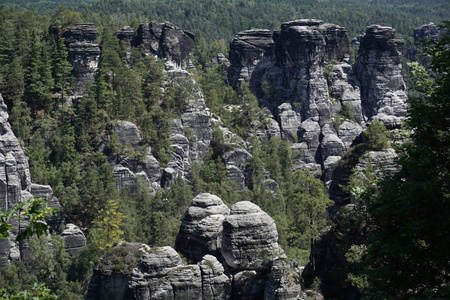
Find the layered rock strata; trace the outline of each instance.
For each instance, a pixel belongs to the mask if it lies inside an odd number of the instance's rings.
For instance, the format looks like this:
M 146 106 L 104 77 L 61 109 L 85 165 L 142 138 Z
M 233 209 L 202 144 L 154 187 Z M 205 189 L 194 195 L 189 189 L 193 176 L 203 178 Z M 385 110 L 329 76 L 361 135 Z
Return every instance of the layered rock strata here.
M 230 210 L 222 201 L 219 197 L 208 193 L 201 193 L 192 200 L 192 204 L 187 208 L 178 233 L 176 238 L 175 249 L 176 249 L 194 261 L 200 261 L 205 254 L 210 254 L 219 257 L 221 252 L 222 242 L 223 221 L 230 211 Z
M 130 51 L 132 46 L 133 47 L 139 46 L 144 55 L 151 55 L 165 60 L 174 64 L 177 68 L 186 69 L 192 67 L 190 60 L 190 53 L 194 46 L 195 35 L 187 31 L 182 30 L 168 22 L 163 23 L 149 22 L 151 23 L 140 24 L 136 31 L 132 28 L 128 26 L 122 28 L 114 34 L 124 42 L 128 50 Z
M 75 85 L 73 93 L 74 97 L 76 98 L 83 95 L 83 91 L 88 84 L 93 82 L 94 80 L 101 54 L 101 50 L 97 42 L 98 33 L 95 25 L 91 23 L 86 23 L 82 24 L 78 24 L 66 29 L 62 34 L 62 36 L 65 40 L 66 46 L 68 50 L 68 61 L 72 64 L 73 68 L 72 73 L 75 78 Z
M 186 264 L 177 252 L 171 246 L 152 248 L 142 244 L 120 243 L 108 252 L 97 267 L 91 280 L 87 299 L 110 299 L 114 300 L 129 299 L 202 299 L 206 300 L 215 299 L 304 299 L 305 295 L 301 290 L 300 273 L 296 264 L 287 260 L 277 242 L 278 234 L 273 220 L 256 205 L 246 201 L 234 204 L 230 211 L 218 196 L 204 193 L 194 198 L 191 205 L 187 209 L 176 240 L 176 249 L 189 259 L 194 260 L 195 264 Z
M 387 128 L 398 128 L 406 117 L 407 109 L 406 101 L 407 99 L 406 86 L 401 73 L 402 69 L 402 60 L 404 48 L 404 43 L 402 39 L 395 37 L 395 30 L 389 27 L 385 27 L 378 25 L 374 25 L 367 27 L 366 33 L 362 38 L 355 66 L 355 73 L 360 85 L 363 113 L 367 120 L 376 119 L 384 123 Z
M 392 28 L 376 25 L 368 26 L 365 34 L 359 39 L 360 46 L 354 67 L 349 64 L 349 43 L 346 29 L 335 24 L 323 24 L 321 20 L 309 19 L 302 19 L 281 24 L 281 29 L 274 32 L 258 29 L 243 31 L 236 35 L 230 45 L 230 66 L 228 70 L 228 80 L 237 90 L 241 84 L 247 84 L 263 106 L 268 107 L 279 125 L 281 137 L 294 143 L 292 148 L 301 152 L 295 162 L 294 169 L 307 169 L 320 174 L 329 187 L 333 178 L 333 171 L 343 154 L 354 144 L 369 122 L 378 120 L 385 124 L 389 129 L 398 128 L 406 116 L 406 87 L 401 75 L 403 48 L 403 41 L 395 37 L 395 32 Z

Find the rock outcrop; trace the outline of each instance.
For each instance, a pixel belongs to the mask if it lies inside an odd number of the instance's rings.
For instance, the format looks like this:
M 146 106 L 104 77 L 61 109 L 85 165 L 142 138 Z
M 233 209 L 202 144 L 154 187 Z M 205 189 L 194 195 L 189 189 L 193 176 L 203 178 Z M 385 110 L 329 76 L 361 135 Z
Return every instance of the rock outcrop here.
M 117 31 L 115 35 L 124 42 L 130 53 L 131 47 L 139 46 L 144 55 L 150 55 L 164 59 L 169 62 L 174 64 L 177 68 L 186 69 L 192 67 L 190 59 L 190 53 L 194 46 L 195 35 L 187 31 L 182 30 L 168 22 L 163 23 L 149 22 L 151 23 L 140 24 L 136 32 L 129 26 L 124 27 Z
M 385 27 L 378 25 L 373 25 L 368 27 L 366 33 L 362 38 L 355 66 L 355 72 L 360 85 L 363 114 L 368 120 L 377 119 L 384 123 L 387 128 L 398 128 L 406 117 L 407 101 L 406 86 L 401 73 L 402 68 L 403 44 L 403 40 L 395 37 L 395 30 L 389 27 Z
M 27 200 L 32 197 L 37 197 L 44 198 L 49 201 L 48 206 L 59 209 L 59 213 L 47 222 L 55 232 L 60 233 L 64 227 L 62 208 L 56 197 L 54 197 L 52 188 L 47 185 L 41 185 L 32 183 L 30 176 L 28 160 L 18 140 L 14 134 L 8 121 L 9 117 L 6 106 L 0 93 L 0 194 L 0 209 L 6 210 L 10 210 L 16 203 Z M 0 240 L 0 269 L 13 260 L 27 257 L 25 253 L 28 246 L 26 242 L 19 243 L 14 240 L 19 233 L 26 229 L 27 225 L 26 221 L 19 222 L 12 221 L 13 228 L 10 232 L 10 239 Z
M 86 244 L 87 240 L 86 237 L 79 227 L 73 224 L 66 224 L 66 228 L 62 231 L 61 236 L 63 239 L 65 243 L 66 250 L 71 256 L 75 256 L 78 255 L 82 247 Z
M 301 289 L 300 271 L 295 263 L 287 260 L 277 243 L 278 235 L 274 221 L 256 205 L 246 201 L 236 203 L 229 210 L 220 198 L 214 195 L 203 193 L 194 198 L 191 205 L 187 209 L 176 240 L 176 249 L 189 259 L 193 260 L 196 264 L 186 264 L 177 252 L 169 246 L 153 248 L 143 244 L 127 243 L 122 242 L 110 249 L 97 266 L 91 281 L 86 299 L 90 300 L 103 299 L 119 300 L 124 299 L 207 299 L 304 299 L 305 295 Z
M 62 36 L 65 40 L 66 46 L 68 50 L 68 61 L 72 64 L 73 68 L 72 73 L 75 78 L 75 85 L 73 93 L 72 93 L 75 98 L 79 97 L 83 95 L 83 91 L 87 84 L 92 83 L 94 80 L 101 54 L 101 50 L 97 42 L 98 33 L 95 25 L 91 23 L 85 23 L 83 24 L 78 24 L 66 29 L 62 34 Z
M 309 19 L 302 19 L 281 24 L 281 29 L 274 32 L 259 29 L 243 31 L 236 35 L 230 45 L 230 66 L 228 70 L 228 80 L 236 89 L 243 83 L 248 84 L 260 103 L 270 109 L 274 119 L 278 122 L 282 138 L 294 143 L 292 148 L 301 152 L 294 163 L 294 169 L 309 169 L 330 185 L 334 170 L 344 153 L 353 145 L 369 123 L 378 119 L 389 129 L 398 128 L 406 117 L 406 86 L 401 74 L 403 49 L 403 41 L 395 36 L 393 28 L 376 25 L 368 26 L 365 34 L 360 37 L 359 42 L 360 46 L 354 67 L 349 64 L 349 43 L 346 29 L 335 24 L 323 24 L 321 20 Z
M 223 236 L 221 253 L 228 265 L 234 269 L 255 269 L 260 266 L 265 259 L 270 258 L 277 258 L 284 255 L 283 251 L 278 245 L 278 233 L 273 219 L 264 212 L 256 205 L 248 201 L 243 201 L 235 204 L 231 207 L 230 214 L 225 217 L 223 224 Z
M 175 241 L 175 249 L 190 259 L 199 262 L 205 254 L 210 254 L 220 258 L 222 242 L 223 223 L 225 216 L 229 214 L 229 209 L 222 201 L 219 197 L 208 193 L 201 193 L 192 200 L 192 204 L 187 209 Z
M 421 42 L 425 40 L 437 40 L 441 38 L 444 34 L 445 30 L 442 28 L 437 27 L 433 22 L 428 23 L 430 24 L 425 24 L 418 27 L 414 29 L 413 35 L 414 39 L 414 42 L 417 43 Z

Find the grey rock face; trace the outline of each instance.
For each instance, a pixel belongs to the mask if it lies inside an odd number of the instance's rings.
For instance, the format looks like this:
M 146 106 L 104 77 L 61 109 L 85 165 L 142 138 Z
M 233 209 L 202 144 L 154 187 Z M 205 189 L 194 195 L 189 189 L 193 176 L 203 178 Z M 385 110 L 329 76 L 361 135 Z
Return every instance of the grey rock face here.
M 237 187 L 238 187 L 239 191 L 244 191 L 246 186 L 245 183 L 245 177 L 242 171 L 237 167 L 233 165 L 227 165 L 226 168 L 227 173 L 226 175 L 229 180 L 230 178 L 230 181 L 236 183 Z
M 304 294 L 301 290 L 299 269 L 295 263 L 289 263 L 276 242 L 278 237 L 274 221 L 257 206 L 247 201 L 235 203 L 230 211 L 217 196 L 205 193 L 196 196 L 186 211 L 176 242 L 176 249 L 199 263 L 186 265 L 176 251 L 171 246 L 151 248 L 143 244 L 121 242 L 108 251 L 96 267 L 90 283 L 87 300 L 108 299 L 118 300 L 151 299 L 157 300 L 194 299 L 206 300 L 215 299 L 259 299 L 304 299 Z M 222 231 L 222 226 L 232 228 L 232 230 Z M 221 243 L 221 239 L 229 240 Z M 231 265 L 228 258 L 232 257 Z
M 117 189 L 121 191 L 124 190 L 128 193 L 127 194 L 131 195 L 136 193 L 138 188 L 137 177 L 132 171 L 125 167 L 118 165 L 113 168 L 114 178 L 114 180 L 116 184 Z
M 398 126 L 406 116 L 406 87 L 401 74 L 402 67 L 401 60 L 403 53 L 403 40 L 395 37 L 395 31 L 391 28 L 377 25 L 367 26 L 366 34 L 362 38 L 355 66 L 355 72 L 360 84 L 363 113 L 368 120 L 378 114 L 380 114 L 377 118 L 391 128 Z
M 124 42 L 125 45 L 128 51 L 130 51 L 132 46 L 136 43 L 135 40 L 135 29 L 129 26 L 125 26 L 120 29 L 114 34 L 117 38 Z
M 87 240 L 85 236 L 81 230 L 76 225 L 72 224 L 66 224 L 66 227 L 61 234 L 61 236 L 63 239 L 65 243 L 66 250 L 71 256 L 75 256 L 79 254 L 80 249 L 85 245 Z
M 171 247 L 161 247 L 163 248 L 145 249 L 137 268 L 133 270 L 128 282 L 126 297 L 120 299 L 205 299 L 229 299 L 231 287 L 231 281 L 229 277 L 224 274 L 224 270 L 222 266 L 214 256 L 206 255 L 198 265 L 184 265 L 176 252 Z
M 64 216 L 63 209 L 57 198 L 53 194 L 52 188 L 48 185 L 41 185 L 32 183 L 30 187 L 30 193 L 35 197 L 43 198 L 49 201 L 48 205 L 49 207 L 59 209 L 55 216 L 48 220 L 47 219 L 47 224 L 54 230 L 59 233 L 64 229 Z M 30 197 L 26 197 L 26 198 L 21 200 L 28 199 Z M 22 191 L 22 199 L 24 195 Z
M 68 57 L 69 62 L 72 64 L 73 68 L 72 72 L 75 78 L 75 84 L 74 95 L 82 95 L 86 84 L 94 81 L 95 74 L 97 70 L 101 52 L 100 48 L 96 40 L 98 35 L 98 33 L 95 25 L 91 23 L 84 23 L 75 25 L 64 32 L 62 36 L 65 38 L 66 46 L 69 52 Z
M 275 52 L 275 44 L 273 40 L 271 32 L 268 30 L 254 29 L 252 30 L 248 30 L 238 33 L 231 43 L 230 48 L 230 66 L 228 69 L 228 78 L 230 83 L 234 86 L 236 86 L 242 82 L 249 84 L 251 81 L 256 84 L 263 74 L 265 70 L 264 65 L 271 64 L 273 63 Z M 256 76 L 253 75 L 254 72 Z
M 264 300 L 271 300 L 294 299 L 300 299 L 303 295 L 300 283 L 301 279 L 299 273 L 295 270 L 295 266 L 283 259 L 279 259 L 272 262 L 270 269 L 269 278 L 267 282 L 265 283 Z
M 223 225 L 223 236 L 221 253 L 228 265 L 235 269 L 254 269 L 258 267 L 265 258 L 282 255 L 282 251 L 278 245 L 278 233 L 273 219 L 264 212 L 256 205 L 247 201 L 243 201 L 235 204 L 231 207 L 230 214 L 226 216 Z
M 219 197 L 208 193 L 203 193 L 198 195 L 192 200 L 192 204 L 187 208 L 178 233 L 176 238 L 175 249 L 185 255 L 190 259 L 196 261 L 200 261 L 205 254 L 210 254 L 220 258 L 220 254 L 222 239 L 223 221 L 225 216 L 229 214 L 229 209 L 222 201 Z
M 346 149 L 349 149 L 355 139 L 362 133 L 363 129 L 359 124 L 347 121 L 344 121 L 340 126 L 339 128 L 338 135 L 341 140 L 343 143 Z
M 270 109 L 278 123 L 282 138 L 294 142 L 298 141 L 295 148 L 302 151 L 293 164 L 295 169 L 309 169 L 316 173 L 321 173 L 329 179 L 340 156 L 347 150 L 366 127 L 367 122 L 378 119 L 389 128 L 398 128 L 406 115 L 406 89 L 401 73 L 401 58 L 403 54 L 403 40 L 395 38 L 395 32 L 392 28 L 375 25 L 367 27 L 367 33 L 359 38 L 360 48 L 355 66 L 349 64 L 349 43 L 346 29 L 335 24 L 323 24 L 321 20 L 309 19 L 302 19 L 281 24 L 281 29 L 272 33 L 266 30 L 254 30 L 239 32 L 230 45 L 230 66 L 228 70 L 228 80 L 237 89 L 242 82 L 248 83 L 252 92 L 259 98 L 260 103 Z M 337 128 L 333 132 L 329 130 L 331 123 Z M 258 133 L 258 138 L 264 138 L 264 133 Z
M 124 155 L 117 156 L 110 158 L 110 164 L 113 166 L 114 178 L 116 185 L 119 190 L 125 189 L 128 195 L 136 193 L 139 187 L 139 180 L 150 187 L 155 185 L 159 186 L 159 182 L 161 178 L 161 172 L 159 163 L 152 154 L 150 148 L 145 149 L 141 149 L 141 137 L 139 129 L 134 123 L 127 121 L 119 121 L 117 125 L 113 128 L 113 132 L 117 135 L 119 143 L 123 146 L 132 148 L 136 151 L 141 152 L 142 157 L 136 158 L 131 158 Z
M 301 119 L 298 113 L 294 111 L 289 103 L 282 103 L 278 108 L 278 117 L 280 121 L 281 135 L 284 140 L 294 141 L 296 138 L 298 129 L 301 123 Z
M 20 191 L 29 189 L 31 184 L 29 169 L 28 160 L 23 151 L 8 122 L 9 116 L 7 112 L 7 108 L 0 93 L 0 178 L 0 207 L 6 210 L 8 210 L 11 206 L 20 201 L 21 194 Z
M 444 29 L 440 28 L 439 28 L 432 22 L 428 23 L 430 24 L 425 24 L 418 27 L 414 29 L 414 34 L 413 32 L 414 39 L 415 44 L 424 40 L 437 40 L 441 38 L 444 33 Z
M 224 299 L 222 300 L 230 299 L 231 289 L 231 280 L 228 276 L 224 274 L 224 268 L 220 263 L 215 256 L 209 255 L 205 255 L 199 265 L 200 267 L 202 279 L 202 292 L 203 299 Z
M 54 230 L 59 233 L 64 228 L 64 224 L 62 208 L 57 199 L 53 195 L 53 191 L 50 186 L 40 185 L 31 183 L 28 160 L 23 151 L 8 122 L 9 116 L 7 112 L 7 108 L 0 93 L 0 209 L 9 210 L 18 202 L 27 200 L 32 197 L 39 197 L 44 198 L 49 201 L 48 206 L 60 210 L 55 217 L 47 221 L 48 225 Z M 10 232 L 10 239 L 0 240 L 0 269 L 4 266 L 11 260 L 19 259 L 21 255 L 24 259 L 27 255 L 25 253 L 28 246 L 26 242 L 18 243 L 14 241 L 17 235 L 26 228 L 28 222 L 23 222 L 12 221 L 13 228 Z
M 223 154 L 222 157 L 225 163 L 229 165 L 241 166 L 245 165 L 252 156 L 249 152 L 244 149 L 240 148 L 232 150 L 231 150 Z
M 113 131 L 117 134 L 120 143 L 125 146 L 130 145 L 134 147 L 140 146 L 139 145 L 141 141 L 141 136 L 139 130 L 135 124 L 131 122 L 127 121 L 119 121 L 117 125 L 115 126 Z
M 178 67 L 182 69 L 186 69 L 191 66 L 190 59 L 190 53 L 194 46 L 194 41 L 195 35 L 189 32 L 181 30 L 168 22 L 164 23 L 158 23 L 152 22 L 147 24 L 141 24 L 137 30 L 137 36 L 132 42 L 132 46 L 141 46 L 145 55 L 151 55 L 166 59 L 174 63 Z M 125 41 L 129 39 L 127 34 L 122 34 L 117 36 Z

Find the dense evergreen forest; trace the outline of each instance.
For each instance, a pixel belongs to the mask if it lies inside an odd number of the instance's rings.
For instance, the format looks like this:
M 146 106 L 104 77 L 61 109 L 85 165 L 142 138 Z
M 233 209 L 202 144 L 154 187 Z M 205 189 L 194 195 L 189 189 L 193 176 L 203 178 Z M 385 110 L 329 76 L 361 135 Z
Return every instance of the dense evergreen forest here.
M 169 21 L 184 29 L 200 34 L 209 41 L 222 39 L 228 41 L 239 31 L 254 28 L 265 28 L 275 30 L 282 22 L 303 18 L 313 18 L 340 25 L 348 29 L 351 38 L 363 33 L 369 24 L 382 24 L 395 28 L 405 39 L 410 40 L 412 30 L 418 26 L 434 21 L 436 23 L 448 19 L 448 13 L 450 6 L 447 0 L 394 0 L 390 1 L 362 0 L 317 1 L 307 0 L 284 0 L 274 1 L 262 0 L 258 1 L 232 0 L 225 1 L 217 0 L 206 1 L 200 0 L 173 0 L 165 1 L 143 0 L 90 0 L 76 1 L 62 0 L 32 1 L 24 0 L 14 1 L 6 0 L 2 2 L 6 7 L 15 10 L 28 10 L 42 14 L 49 14 L 59 5 L 63 5 L 83 14 L 86 21 L 93 22 L 100 25 L 111 23 L 117 28 L 124 25 L 136 25 L 145 20 Z
M 145 243 L 151 246 L 173 245 L 185 209 L 197 193 L 208 192 L 218 195 L 228 205 L 245 199 L 256 203 L 275 220 L 280 237 L 279 242 L 289 258 L 296 258 L 302 266 L 309 262 L 313 241 L 327 224 L 337 228 L 345 234 L 355 222 L 374 229 L 367 244 L 352 247 L 348 254 L 349 268 L 345 284 L 358 287 L 367 298 L 386 299 L 397 293 L 399 299 L 414 296 L 449 297 L 448 254 L 441 251 L 448 248 L 448 219 L 441 214 L 448 210 L 448 138 L 449 52 L 446 41 L 429 48 L 428 52 L 434 59 L 430 76 L 424 68 L 416 65 L 411 69 L 418 92 L 411 104 L 410 128 L 417 129 L 399 152 L 403 153 L 400 172 L 382 181 L 375 178 L 364 182 L 364 190 L 354 194 L 359 201 L 359 209 L 340 219 L 338 226 L 327 218 L 326 209 L 332 205 L 322 182 L 308 171 L 291 169 L 298 153 L 290 147 L 290 143 L 277 137 L 259 141 L 255 136 L 254 123 L 264 123 L 264 116 L 255 97 L 246 86 L 236 92 L 227 83 L 225 65 L 211 64 L 210 59 L 220 52 L 227 54 L 229 42 L 238 31 L 254 28 L 275 29 L 283 22 L 300 18 L 315 18 L 347 27 L 350 38 L 364 32 L 366 25 L 378 23 L 394 27 L 407 42 L 412 42 L 412 30 L 421 24 L 449 19 L 450 3 L 446 0 L 365 0 L 313 1 L 280 0 L 276 1 L 212 0 L 97 0 L 70 1 L 66 0 L 4 0 L 0 9 L 0 91 L 8 107 L 11 126 L 30 160 L 31 179 L 37 183 L 50 185 L 62 205 L 66 220 L 78 225 L 89 238 L 79 257 L 69 257 L 60 238 L 54 234 L 51 250 L 45 237 L 31 237 L 30 246 L 34 259 L 30 262 L 16 261 L 0 271 L 0 299 L 29 299 L 30 295 L 46 299 L 84 299 L 94 266 L 102 255 L 119 240 Z M 143 185 L 133 195 L 117 190 L 110 162 L 111 158 L 122 156 L 142 158 L 144 148 L 149 147 L 162 166 L 168 163 L 171 153 L 169 136 L 171 121 L 187 109 L 192 86 L 168 84 L 163 62 L 143 55 L 135 47 L 127 58 L 125 46 L 112 34 L 123 25 L 135 27 L 150 20 L 167 21 L 197 34 L 192 60 L 196 68 L 192 72 L 204 95 L 207 107 L 220 118 L 223 124 L 249 145 L 252 157 L 248 164 L 250 175 L 249 189 L 241 193 L 228 178 L 220 154 L 232 146 L 218 127 L 214 129 L 209 150 L 203 163 L 194 164 L 188 182 L 179 180 L 168 189 L 153 191 Z M 64 98 L 74 87 L 72 67 L 67 61 L 68 51 L 63 39 L 48 31 L 51 25 L 59 30 L 83 22 L 94 22 L 101 34 L 98 39 L 102 53 L 95 79 L 82 99 L 71 106 L 63 105 Z M 359 148 L 365 151 L 386 149 L 395 139 L 379 122 L 368 127 Z M 121 145 L 112 129 L 119 120 L 131 121 L 139 127 L 143 142 L 142 149 Z M 394 272 L 388 262 L 397 260 L 399 269 L 411 270 L 411 282 L 419 282 L 420 289 L 412 291 L 403 278 Z M 265 187 L 266 174 L 280 184 L 275 194 Z M 431 192 L 435 201 L 423 212 L 421 199 Z M 404 244 L 390 236 L 391 230 L 401 230 Z M 442 229 L 427 219 L 429 215 L 438 216 Z M 355 177 L 347 189 L 358 188 L 361 182 Z M 386 253 L 380 243 L 387 243 L 391 246 Z M 417 218 L 420 222 L 418 231 L 412 224 Z M 396 224 L 388 223 L 388 219 L 399 220 Z M 398 246 L 405 255 L 398 257 Z M 232 105 L 239 105 L 239 109 L 229 110 Z M 345 221 L 353 224 L 343 229 Z

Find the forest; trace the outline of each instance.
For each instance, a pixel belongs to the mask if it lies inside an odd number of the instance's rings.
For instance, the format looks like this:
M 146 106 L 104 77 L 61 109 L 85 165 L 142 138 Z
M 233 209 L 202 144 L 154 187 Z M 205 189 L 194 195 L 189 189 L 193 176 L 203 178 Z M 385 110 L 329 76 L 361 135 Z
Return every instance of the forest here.
M 344 188 L 355 201 L 356 210 L 343 211 L 332 221 L 326 212 L 333 204 L 322 181 L 309 170 L 293 170 L 294 161 L 301 155 L 300 150 L 292 149 L 290 141 L 276 137 L 258 140 L 254 124 L 265 124 L 266 120 L 260 103 L 247 86 L 235 91 L 227 82 L 225 65 L 210 62 L 219 52 L 228 55 L 230 41 L 239 31 L 255 28 L 277 29 L 283 22 L 303 18 L 313 18 L 345 26 L 351 39 L 364 32 L 367 25 L 380 24 L 395 28 L 407 47 L 413 47 L 412 29 L 432 21 L 440 24 L 449 19 L 450 3 L 445 0 L 341 0 L 337 1 L 281 0 L 276 1 L 214 0 L 81 0 L 3 0 L 0 9 L 0 92 L 7 106 L 11 127 L 29 159 L 32 182 L 51 186 L 62 206 L 65 219 L 81 228 L 87 237 L 87 244 L 77 257 L 71 257 L 64 251 L 64 243 L 58 235 L 29 237 L 33 260 L 27 261 L 17 260 L 0 271 L 0 299 L 84 299 L 94 267 L 102 256 L 121 240 L 157 246 L 173 245 L 185 210 L 198 193 L 207 192 L 217 195 L 228 205 L 244 200 L 253 202 L 270 215 L 277 225 L 280 244 L 288 256 L 304 267 L 310 261 L 315 239 L 327 225 L 341 235 L 337 245 L 346 253 L 347 262 L 342 284 L 357 289 L 359 297 L 368 299 L 411 298 L 443 298 L 450 297 L 448 239 L 450 195 L 449 186 L 449 126 L 450 65 L 449 36 L 427 46 L 424 51 L 432 63 L 426 68 L 416 63 L 404 68 L 415 91 L 410 98 L 409 118 L 401 131 L 403 144 L 397 146 L 399 172 L 378 178 L 375 174 L 350 177 L 349 185 Z M 172 151 L 170 137 L 172 121 L 188 109 L 192 86 L 167 84 L 164 62 L 142 54 L 136 46 L 127 57 L 127 48 L 113 33 L 125 24 L 135 28 L 151 21 L 167 21 L 196 34 L 196 44 L 191 57 L 195 69 L 190 70 L 204 96 L 207 108 L 221 119 L 222 124 L 248 145 L 251 157 L 246 166 L 248 173 L 247 189 L 241 192 L 229 178 L 221 155 L 233 147 L 219 127 L 213 128 L 211 143 L 204 159 L 193 164 L 188 180 L 177 179 L 170 187 L 152 191 L 143 183 L 134 194 L 116 188 L 111 161 L 121 156 L 140 159 L 147 147 L 163 168 L 169 163 Z M 75 82 L 64 39 L 55 35 L 49 28 L 54 27 L 60 32 L 74 24 L 94 22 L 99 33 L 98 40 L 102 53 L 94 80 L 81 100 L 68 107 L 64 101 L 74 88 Z M 397 136 L 375 121 L 361 137 L 361 142 L 346 155 L 381 150 L 394 146 Z M 119 121 L 130 121 L 138 126 L 142 138 L 141 149 L 122 145 L 113 130 Z M 357 245 L 348 245 L 346 235 L 357 227 L 369 232 L 367 239 Z M 275 193 L 266 187 L 267 174 L 279 184 Z M 343 109 L 342 119 L 353 119 L 353 112 Z M 320 284 L 315 281 L 310 287 L 320 292 Z M 191 132 L 184 132 L 191 143 L 195 138 Z M 48 247 L 48 239 L 52 240 L 52 249 Z

